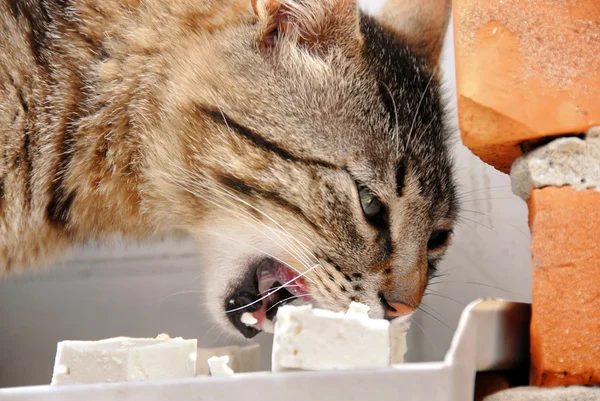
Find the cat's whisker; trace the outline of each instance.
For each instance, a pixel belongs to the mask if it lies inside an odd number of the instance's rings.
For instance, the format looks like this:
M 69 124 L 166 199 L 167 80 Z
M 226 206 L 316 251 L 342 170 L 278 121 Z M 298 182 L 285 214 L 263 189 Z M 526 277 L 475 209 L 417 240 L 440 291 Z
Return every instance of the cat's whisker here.
M 395 143 L 396 141 L 397 157 L 402 151 L 400 150 L 399 131 L 399 121 L 397 108 L 395 99 L 389 87 L 385 82 L 381 81 L 381 83 L 385 88 L 388 93 L 390 98 L 392 101 L 395 117 L 395 126 L 393 132 L 393 136 L 392 138 Z
M 305 231 L 305 229 L 299 226 L 296 222 L 292 221 L 291 221 L 287 224 L 292 224 L 296 230 L 297 229 L 302 235 L 302 238 L 307 241 L 315 247 L 317 247 L 317 243 L 313 240 L 310 237 Z M 300 244 L 305 248 L 307 252 L 314 256 L 313 252 L 311 252 L 309 248 L 306 246 L 300 241 Z M 315 256 L 314 259 L 318 260 Z
M 318 266 L 315 265 L 310 269 L 297 276 L 285 283 L 269 292 L 268 294 L 258 299 L 243 306 L 230 310 L 229 310 L 224 313 L 232 313 L 238 311 L 243 310 L 269 297 L 274 294 L 278 291 L 284 288 L 289 284 L 292 283 L 302 277 L 304 277 Z
M 203 294 L 204 292 L 205 291 L 195 290 L 189 290 L 185 291 L 181 291 L 174 293 L 162 298 L 149 306 L 153 306 L 158 305 L 171 298 L 177 296 L 181 295 L 194 294 Z
M 232 132 L 231 128 L 223 111 L 221 107 L 219 107 L 219 110 L 221 114 L 225 124 L 227 128 L 230 133 Z M 281 228 L 283 229 L 283 227 L 277 222 L 265 213 L 264 212 L 257 209 L 254 209 L 266 217 L 271 220 Z M 234 194 L 231 194 L 234 196 L 240 201 L 248 205 L 249 206 L 254 208 L 255 207 L 251 205 L 240 198 Z M 230 192 L 225 189 L 223 187 L 224 192 Z
M 412 140 L 412 136 L 416 121 L 419 114 L 419 111 L 426 94 L 427 94 L 428 90 L 433 79 L 436 74 L 432 74 L 422 94 L 414 114 L 413 120 L 409 132 L 408 136 L 407 143 L 410 143 Z
M 289 285 L 285 287 L 288 288 L 299 288 L 300 286 L 300 288 L 303 286 L 296 284 L 292 285 Z M 264 290 L 266 291 L 259 292 L 259 295 L 261 295 L 265 294 L 269 292 L 269 290 Z
M 494 286 L 482 283 L 470 281 L 440 281 L 432 284 L 432 285 L 447 284 L 466 284 L 485 287 L 488 288 L 495 289 L 504 292 L 522 296 L 525 296 L 525 294 L 508 290 L 501 287 Z
M 461 200 L 461 203 L 475 202 L 482 201 L 503 200 L 517 200 L 522 201 L 522 199 L 515 195 L 513 196 L 507 197 L 491 198 L 487 198 L 471 199 Z
M 464 216 L 461 215 L 456 218 L 459 220 L 465 220 L 473 223 L 483 227 L 497 234 L 498 234 L 498 232 L 490 227 L 482 223 L 472 219 L 470 219 Z
M 206 331 L 202 338 L 200 342 L 202 342 L 213 329 L 219 325 L 219 322 L 215 322 L 208 331 Z
M 291 239 L 301 246 L 306 251 L 306 255 L 309 257 L 307 261 L 308 262 L 311 256 L 317 263 L 318 261 L 306 246 L 305 244 L 304 244 L 292 235 L 278 222 L 273 218 L 263 211 L 254 206 L 242 199 L 238 196 L 217 183 L 212 183 L 217 187 L 209 187 L 206 185 L 202 185 L 194 181 L 192 176 L 189 173 L 178 166 L 173 166 L 189 177 L 189 183 L 193 185 L 199 186 L 209 190 L 213 190 L 221 191 L 221 193 L 253 209 L 271 221 L 282 230 L 284 231 L 287 237 Z M 271 230 L 271 228 L 265 225 L 267 228 Z M 287 245 L 292 246 L 292 243 Z M 228 123 L 226 127 L 229 127 Z M 224 113 L 221 111 L 222 115 Z
M 302 273 L 286 262 L 267 252 L 253 246 L 231 237 L 221 234 L 208 231 L 202 231 L 209 235 L 227 239 L 233 241 L 242 245 L 250 248 L 260 253 L 265 255 L 287 267 L 293 270 L 298 274 Z M 315 284 L 311 279 L 307 277 L 307 281 L 308 280 Z
M 305 263 L 306 264 L 310 264 L 312 263 L 311 258 L 312 254 L 305 252 L 300 248 L 292 243 L 287 242 L 287 245 L 295 252 L 298 257 L 302 258 Z M 285 238 L 295 239 L 286 233 L 280 230 L 266 226 L 274 233 L 276 233 L 281 235 Z M 312 257 L 312 259 L 316 259 L 313 261 L 318 262 L 316 258 Z
M 240 202 L 252 208 L 266 217 L 283 229 L 281 225 L 264 212 L 240 198 L 238 196 L 223 188 L 216 188 L 198 184 L 190 178 L 188 184 L 205 189 L 206 190 L 217 191 L 233 200 Z M 308 252 L 304 255 L 297 247 L 282 238 L 281 239 L 285 242 L 288 247 L 298 253 L 294 256 L 298 259 L 300 257 L 305 259 L 306 265 L 310 263 L 308 255 L 313 257 L 318 262 L 312 253 Z M 247 215 L 258 223 L 262 225 L 270 231 L 274 232 L 274 229 L 268 226 L 248 213 L 244 209 L 240 208 Z M 302 243 L 299 241 L 286 231 L 285 235 L 300 244 Z M 193 193 L 197 196 L 200 194 Z M 182 170 L 181 172 L 188 173 Z M 306 248 L 304 244 L 301 245 Z
M 428 125 L 423 128 L 423 134 L 427 133 L 432 126 L 434 121 L 432 121 L 434 120 L 430 121 Z
M 302 297 L 304 295 L 297 295 L 280 301 L 274 304 L 268 308 L 266 312 L 268 312 L 278 306 L 286 302 L 290 302 L 292 300 L 298 299 Z
M 298 258 L 289 248 L 289 243 L 287 248 L 283 246 L 260 230 L 256 225 L 251 223 L 248 219 L 238 213 L 235 214 L 240 217 L 248 224 L 255 228 L 263 235 L 271 239 L 275 243 L 280 246 L 285 250 L 299 262 L 305 267 L 309 267 L 308 263 L 305 263 L 298 259 Z M 207 198 L 207 197 L 202 194 L 190 191 L 188 188 L 178 183 L 177 184 L 180 188 L 191 193 L 195 196 L 197 196 L 218 207 L 224 208 L 224 206 Z M 236 209 L 240 210 L 249 217 L 266 228 L 273 232 L 273 230 L 261 221 L 257 220 L 243 209 L 239 207 Z M 290 266 L 293 269 L 297 272 L 300 273 L 298 270 Z M 187 183 L 193 185 L 195 183 Z
M 317 246 L 317 249 L 321 254 L 322 255 L 326 257 L 327 257 L 326 251 L 325 253 L 321 248 Z M 322 265 L 323 270 L 327 272 L 327 269 L 323 266 Z
M 414 315 L 410 317 L 410 321 L 416 325 L 423 333 L 423 334 L 426 339 L 432 346 L 432 347 L 437 348 L 437 347 L 435 344 L 427 334 L 423 327 L 414 319 Z
M 510 189 L 513 186 L 509 185 L 499 185 L 497 186 L 492 186 L 481 188 L 476 189 L 465 192 L 459 193 L 457 194 L 457 198 L 461 198 L 467 195 L 482 191 L 502 191 Z
M 219 234 L 214 232 L 208 231 L 203 230 L 203 232 L 209 235 L 216 236 L 230 240 L 252 249 L 258 252 L 266 255 L 289 268 L 300 274 L 301 272 L 297 269 L 288 263 L 265 251 L 246 243 L 239 240 L 223 234 Z M 256 225 L 249 221 L 245 220 L 248 224 L 252 226 L 258 231 L 262 234 L 266 236 Z M 280 246 L 286 251 L 285 247 L 284 247 L 272 238 L 269 238 L 275 243 Z M 304 264 L 300 261 L 299 261 L 304 267 L 308 267 L 308 265 Z M 309 277 L 309 281 L 313 282 Z M 292 253 L 291 256 L 295 256 Z
M 236 137 L 235 133 L 233 131 L 229 125 L 224 112 L 221 106 L 217 105 L 217 107 L 221 115 L 226 126 L 228 131 L 232 137 L 233 138 L 235 139 Z M 214 96 L 213 97 L 214 99 Z
M 309 267 L 309 260 L 292 244 L 285 240 L 285 236 L 286 234 L 279 231 L 270 227 L 259 220 L 256 219 L 242 208 L 238 208 L 249 217 L 272 233 L 275 234 L 280 234 L 276 239 L 284 241 L 283 245 L 278 243 L 275 239 L 268 235 L 267 235 L 254 224 L 246 220 L 247 223 L 252 226 L 264 236 L 268 238 L 277 244 L 288 253 L 295 259 L 305 267 Z M 297 269 L 290 266 L 294 271 L 300 273 Z
M 432 318 L 440 323 L 448 329 L 449 331 L 454 332 L 454 330 L 446 323 L 432 314 L 428 312 L 420 307 L 419 310 Z M 425 305 L 421 304 L 423 305 L 421 306 L 427 306 Z
M 488 217 L 491 219 L 499 219 L 498 217 L 492 216 L 486 213 L 485 213 L 478 211 L 470 210 L 462 208 L 461 208 L 460 212 L 464 212 L 471 213 Z M 527 238 L 530 238 L 530 235 L 525 232 L 519 228 L 515 225 L 508 223 L 504 220 L 500 220 L 500 223 L 503 224 L 507 225 L 513 228 L 522 234 Z
M 434 308 L 423 302 L 421 302 L 419 307 L 426 307 L 442 321 L 447 325 L 451 324 L 444 318 L 444 316 L 440 313 Z M 425 312 L 424 309 L 423 312 Z
M 320 267 L 328 273 L 324 266 L 322 266 L 319 260 L 314 255 L 314 254 L 307 249 L 306 245 L 293 236 L 286 230 L 274 219 L 263 211 L 245 201 L 221 186 L 216 188 L 199 185 L 190 178 L 189 184 L 198 187 L 206 189 L 206 190 L 215 191 L 224 195 L 235 201 L 239 202 L 252 208 L 266 217 L 284 230 L 284 232 L 271 228 L 242 209 L 243 212 L 258 223 L 262 225 L 271 232 L 275 231 L 281 234 L 289 237 L 297 243 L 301 247 L 307 251 L 308 256 L 316 261 L 318 266 Z M 301 250 L 286 241 L 287 245 L 295 249 L 302 254 Z M 338 286 L 342 287 L 342 284 L 334 280 Z M 309 280 L 314 284 L 315 281 Z M 301 262 L 302 264 L 306 266 L 305 264 Z
M 284 241 L 284 245 L 278 243 L 278 241 L 271 237 L 272 236 L 267 235 L 254 224 L 246 219 L 247 223 L 252 226 L 264 236 L 268 238 L 281 247 L 293 257 L 302 265 L 306 268 L 310 267 L 307 258 L 303 257 L 302 258 L 303 254 L 292 245 L 280 236 L 276 237 Z M 275 230 L 258 220 L 254 219 L 257 223 L 264 227 L 272 233 L 278 234 L 283 234 L 279 230 Z M 289 265 L 287 266 L 291 268 L 298 273 L 300 273 L 297 269 Z M 240 209 L 245 213 L 247 214 L 246 210 Z M 248 214 L 248 217 L 252 218 L 254 217 Z M 309 279 L 311 282 L 313 281 Z
M 227 193 L 236 200 L 253 209 L 264 216 L 271 221 L 285 233 L 289 238 L 295 241 L 298 245 L 303 247 L 307 252 L 308 255 L 314 256 L 308 249 L 305 244 L 298 240 L 292 235 L 278 222 L 273 218 L 263 211 L 259 209 L 255 206 L 242 199 L 238 196 L 223 188 L 221 189 Z M 319 262 L 318 261 L 315 257 L 315 261 Z
M 259 252 L 261 252 L 283 264 L 288 267 L 292 269 L 301 276 L 306 275 L 304 274 L 311 270 L 315 268 L 313 267 L 306 271 L 307 272 L 302 273 L 292 266 L 285 262 L 268 253 L 261 250 L 248 244 L 243 243 L 242 245 L 248 246 L 254 249 Z M 213 235 L 224 237 L 239 243 L 242 243 L 241 241 L 235 239 L 221 234 L 217 234 L 212 232 L 207 232 L 208 234 Z M 194 194 L 220 207 L 224 207 L 223 206 L 214 202 L 199 194 Z M 309 277 L 305 278 L 314 284 L 314 281 Z M 189 189 L 183 186 L 179 186 L 184 190 L 189 191 Z M 256 228 L 256 226 L 245 219 L 244 220 Z M 258 221 L 266 227 L 268 227 L 263 222 Z M 306 267 L 300 260 L 297 260 L 301 263 Z
M 446 295 L 435 291 L 430 288 L 429 287 L 424 295 L 425 296 L 432 296 L 446 299 L 454 302 L 464 307 L 466 306 L 466 304 L 462 302 L 450 297 Z

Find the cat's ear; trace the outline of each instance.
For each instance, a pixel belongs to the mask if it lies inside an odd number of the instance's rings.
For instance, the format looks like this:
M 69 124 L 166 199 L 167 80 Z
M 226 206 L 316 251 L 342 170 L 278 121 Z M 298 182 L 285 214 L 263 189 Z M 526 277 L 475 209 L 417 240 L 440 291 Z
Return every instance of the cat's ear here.
M 336 46 L 351 52 L 359 52 L 362 45 L 362 36 L 360 32 L 358 4 L 356 0 L 252 0 L 252 6 L 259 20 L 258 40 L 261 51 L 268 51 L 277 47 L 281 43 L 286 42 L 307 47 L 318 52 L 323 53 L 333 46 Z
M 413 50 L 428 60 L 431 65 L 437 65 L 438 63 L 451 13 L 451 0 L 387 0 L 376 16 L 377 20 L 386 27 L 394 32 L 410 45 Z

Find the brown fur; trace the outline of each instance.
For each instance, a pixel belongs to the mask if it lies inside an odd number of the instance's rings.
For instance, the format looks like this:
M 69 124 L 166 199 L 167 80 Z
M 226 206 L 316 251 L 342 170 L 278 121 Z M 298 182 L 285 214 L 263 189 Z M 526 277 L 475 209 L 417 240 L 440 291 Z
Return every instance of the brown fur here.
M 61 36 L 37 55 L 32 30 L 23 12 L 10 10 L 14 2 L 4 0 L 0 2 L 1 31 L 8 33 L 0 36 L 0 141 L 0 180 L 4 189 L 0 211 L 0 270 L 20 269 L 27 264 L 51 261 L 52 256 L 70 245 L 119 233 L 141 239 L 160 230 L 146 211 L 140 188 L 144 180 L 140 144 L 147 141 L 156 122 L 157 108 L 164 101 L 160 93 L 163 69 L 173 62 L 168 58 L 175 44 L 195 33 L 202 37 L 242 22 L 251 22 L 254 18 L 246 1 L 229 2 L 225 8 L 217 1 L 179 1 L 169 6 L 161 1 L 77 1 L 67 16 L 56 11 L 56 26 L 48 27 Z

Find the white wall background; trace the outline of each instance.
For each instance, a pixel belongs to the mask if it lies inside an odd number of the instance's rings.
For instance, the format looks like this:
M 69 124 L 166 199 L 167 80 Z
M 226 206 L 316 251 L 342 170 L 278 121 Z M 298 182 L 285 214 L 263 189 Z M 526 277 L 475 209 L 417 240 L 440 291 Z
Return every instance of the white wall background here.
M 0 283 L 0 387 L 49 383 L 56 343 L 64 339 L 93 340 L 119 335 L 140 336 L 154 336 L 164 331 L 174 336 L 198 338 L 201 345 L 207 347 L 233 343 L 231 339 L 221 334 L 206 315 L 200 302 L 201 268 L 194 255 L 194 246 L 191 242 L 170 240 L 160 243 L 138 245 L 90 246 L 77 251 L 74 259 L 55 268 L 32 275 L 11 278 Z M 530 260 L 526 205 L 511 193 L 509 178 L 484 164 L 461 145 L 457 135 L 455 146 L 458 178 L 463 208 L 454 243 L 440 269 L 444 275 L 431 287 L 409 336 L 409 359 L 413 361 L 437 360 L 443 357 L 448 347 L 460 313 L 466 303 L 479 297 L 498 297 L 521 301 L 530 301 Z M 454 65 L 450 30 L 442 62 L 453 110 L 455 105 Z M 270 337 L 263 335 L 257 340 L 264 344 L 264 366 L 268 366 Z M 385 0 L 363 0 L 364 5 L 372 11 Z

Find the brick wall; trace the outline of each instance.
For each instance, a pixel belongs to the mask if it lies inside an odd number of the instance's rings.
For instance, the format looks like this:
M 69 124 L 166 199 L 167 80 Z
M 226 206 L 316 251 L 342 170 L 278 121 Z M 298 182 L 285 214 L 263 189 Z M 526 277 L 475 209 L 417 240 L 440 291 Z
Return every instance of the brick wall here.
M 485 162 L 504 172 L 510 172 L 515 160 L 540 147 L 546 147 L 559 136 L 577 135 L 600 123 L 600 2 L 596 0 L 580 0 L 573 2 L 550 2 L 543 0 L 454 0 L 454 18 L 458 111 L 463 143 Z M 533 281 L 532 290 L 533 313 L 531 329 L 532 368 L 530 377 L 532 385 L 547 386 L 578 384 L 600 384 L 600 193 L 593 189 L 579 191 L 563 183 L 556 187 L 533 189 L 528 200 L 530 215 Z M 600 149 L 590 152 L 581 171 L 598 175 L 600 163 Z M 565 174 L 571 174 L 568 155 L 565 162 Z

